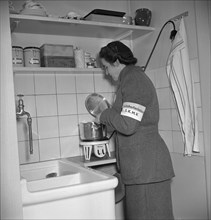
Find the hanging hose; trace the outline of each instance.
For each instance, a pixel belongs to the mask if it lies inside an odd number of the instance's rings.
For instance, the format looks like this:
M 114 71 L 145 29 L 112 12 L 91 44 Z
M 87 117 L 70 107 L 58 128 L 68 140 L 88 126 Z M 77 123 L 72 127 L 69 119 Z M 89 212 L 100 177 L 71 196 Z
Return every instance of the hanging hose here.
M 147 67 L 153 53 L 159 39 L 162 32 L 164 28 L 168 23 L 172 23 L 174 29 L 171 31 L 170 38 L 172 40 L 174 40 L 175 37 L 177 32 L 175 28 L 175 25 L 173 21 L 170 20 L 166 22 L 161 29 L 155 43 L 151 52 L 145 66 L 141 68 L 145 71 Z

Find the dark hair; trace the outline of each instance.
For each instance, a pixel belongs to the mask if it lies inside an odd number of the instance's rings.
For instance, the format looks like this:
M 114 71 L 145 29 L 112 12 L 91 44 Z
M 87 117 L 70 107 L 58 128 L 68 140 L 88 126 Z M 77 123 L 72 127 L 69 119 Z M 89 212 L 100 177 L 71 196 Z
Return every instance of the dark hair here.
M 120 63 L 127 65 L 134 64 L 138 63 L 137 62 L 137 58 L 135 58 L 132 52 L 129 47 L 126 46 L 126 45 L 119 41 L 113 41 L 106 46 L 102 47 L 99 53 L 99 58 L 104 58 L 108 63 L 112 64 L 118 59 Z

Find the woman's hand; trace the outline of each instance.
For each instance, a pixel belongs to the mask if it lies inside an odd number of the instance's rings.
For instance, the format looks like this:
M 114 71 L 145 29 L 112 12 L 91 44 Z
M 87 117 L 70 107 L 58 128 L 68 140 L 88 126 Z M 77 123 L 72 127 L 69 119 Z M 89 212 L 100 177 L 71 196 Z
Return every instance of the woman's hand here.
M 94 121 L 97 123 L 100 123 L 100 118 L 101 114 L 99 114 L 97 115 L 96 116 Z

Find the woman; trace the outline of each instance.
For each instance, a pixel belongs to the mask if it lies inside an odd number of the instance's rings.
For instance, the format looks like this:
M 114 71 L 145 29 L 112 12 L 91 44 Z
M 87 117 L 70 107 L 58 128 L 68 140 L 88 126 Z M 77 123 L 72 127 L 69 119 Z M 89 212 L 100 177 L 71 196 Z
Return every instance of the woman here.
M 159 110 L 158 102 L 155 88 L 150 80 L 140 67 L 135 65 L 137 61 L 130 49 L 125 45 L 117 40 L 100 49 L 99 57 L 101 62 L 105 69 L 106 73 L 110 75 L 118 84 L 116 95 L 116 99 L 112 107 L 102 112 L 98 119 L 101 123 L 105 124 L 110 132 L 116 131 L 116 148 L 117 166 L 121 175 L 123 182 L 125 185 L 126 220 L 138 219 L 136 220 L 157 219 L 161 220 L 168 219 L 173 219 L 172 203 L 171 196 L 171 187 L 170 189 L 171 178 L 175 176 L 168 148 L 158 132 Z

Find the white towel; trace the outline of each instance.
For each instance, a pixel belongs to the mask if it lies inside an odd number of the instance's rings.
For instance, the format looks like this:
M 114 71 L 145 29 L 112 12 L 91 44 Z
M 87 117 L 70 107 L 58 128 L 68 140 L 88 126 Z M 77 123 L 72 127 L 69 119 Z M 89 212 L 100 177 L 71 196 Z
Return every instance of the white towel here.
M 199 152 L 198 135 L 198 128 L 196 107 L 195 103 L 194 94 L 194 84 L 193 79 L 191 74 L 189 58 L 187 43 L 187 39 L 184 21 L 184 18 L 181 18 L 179 29 L 172 44 L 169 56 L 167 60 L 167 74 L 174 96 L 179 118 L 179 123 L 183 138 L 184 144 L 184 155 L 191 156 L 193 152 Z

